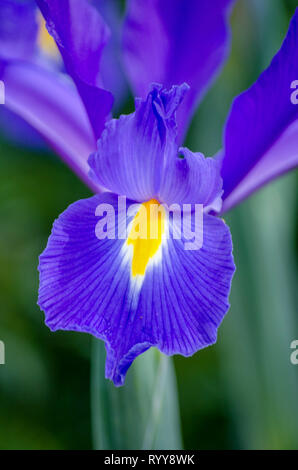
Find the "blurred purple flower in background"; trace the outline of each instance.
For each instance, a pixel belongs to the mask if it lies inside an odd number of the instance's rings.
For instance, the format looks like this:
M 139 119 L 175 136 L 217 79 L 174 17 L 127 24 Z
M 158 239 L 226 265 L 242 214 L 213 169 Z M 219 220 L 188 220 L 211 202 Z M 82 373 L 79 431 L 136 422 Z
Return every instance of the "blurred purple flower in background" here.
M 227 300 L 233 269 L 229 232 L 225 224 L 215 215 L 205 214 L 203 248 L 195 253 L 181 250 L 171 240 L 156 264 L 143 273 L 142 285 L 132 293 L 130 272 L 132 261 L 122 263 L 120 253 L 125 240 L 97 240 L 94 233 L 96 223 L 95 208 L 101 200 L 115 204 L 115 194 L 127 195 L 131 201 L 144 202 L 156 199 L 160 202 L 172 200 L 181 204 L 186 199 L 209 206 L 221 196 L 223 205 L 218 211 L 225 212 L 268 181 L 297 166 L 298 160 L 298 107 L 291 103 L 291 82 L 298 78 L 298 10 L 293 16 L 286 39 L 270 65 L 251 88 L 236 98 L 231 108 L 224 131 L 223 148 L 213 160 L 185 149 L 178 150 L 194 110 L 226 58 L 229 46 L 228 14 L 234 2 L 227 0 L 188 0 L 129 0 L 123 26 L 123 55 L 126 72 L 135 93 L 145 100 L 136 100 L 136 113 L 109 121 L 113 100 L 112 93 L 116 80 L 110 87 L 100 70 L 102 55 L 109 38 L 109 31 L 98 11 L 86 0 L 36 0 L 50 32 L 56 42 L 67 73 L 72 79 L 39 63 L 1 54 L 0 75 L 6 86 L 6 106 L 36 129 L 86 183 L 98 193 L 105 189 L 111 191 L 73 204 L 56 221 L 47 247 L 40 261 L 41 282 L 39 303 L 45 312 L 48 325 L 54 329 L 70 329 L 89 332 L 105 341 L 108 352 L 106 374 L 117 386 L 123 383 L 126 371 L 135 357 L 149 347 L 154 346 L 169 354 L 178 353 L 188 355 L 215 341 L 217 328 L 228 307 Z M 211 199 L 203 192 L 207 181 L 209 189 L 217 188 Z M 182 103 L 183 83 L 187 83 L 191 88 Z M 161 83 L 162 87 L 154 86 L 147 97 L 151 83 Z M 24 50 L 28 44 L 24 41 L 17 49 Z M 27 41 L 32 41 L 29 28 Z
M 6 0 L 2 0 L 0 8 L 0 55 L 1 61 L 16 60 L 42 64 L 50 68 L 57 69 L 62 65 L 57 48 L 53 39 L 48 36 L 48 40 L 45 40 L 46 36 L 45 24 L 42 16 L 38 10 L 34 0 L 25 2 Z M 17 115 L 2 106 L 0 109 L 0 127 L 4 131 L 5 135 L 10 137 L 14 142 L 31 147 L 43 147 L 44 144 L 39 134 L 23 120 Z
M 101 18 L 99 13 L 85 1 L 79 2 L 75 10 L 78 16 L 75 23 L 79 23 L 79 15 L 85 12 L 84 25 L 94 20 L 94 28 L 98 28 L 98 35 L 90 33 L 91 43 L 79 46 L 85 39 L 84 28 L 76 32 L 77 54 L 84 54 L 84 46 L 90 53 L 90 61 L 80 65 L 81 71 L 71 77 L 64 72 L 72 65 L 63 61 L 59 49 L 47 31 L 43 17 L 35 1 L 5 0 L 0 4 L 0 78 L 5 84 L 5 98 L 6 106 L 0 108 L 0 125 L 6 134 L 22 145 L 41 146 L 40 135 L 85 182 L 89 182 L 91 188 L 95 189 L 86 175 L 88 171 L 87 161 L 89 154 L 96 148 L 96 139 L 92 131 L 85 108 L 72 80 L 77 84 L 80 74 L 82 78 L 80 88 L 82 92 L 84 79 L 86 82 L 85 94 L 87 94 L 90 80 L 102 85 L 111 73 L 111 67 L 117 79 L 112 87 L 112 92 L 117 86 L 120 103 L 125 91 L 125 81 L 121 79 L 121 72 L 115 40 L 111 47 L 105 48 L 104 63 L 99 77 L 99 62 L 110 35 L 109 29 Z M 118 11 L 104 0 L 96 3 L 106 16 L 113 29 L 119 29 Z M 100 104 L 100 109 L 104 106 L 104 100 L 109 101 L 107 115 L 112 107 L 112 97 L 110 93 L 100 89 L 94 93 L 105 97 Z M 98 119 L 99 130 L 103 126 L 106 117 L 105 110 L 101 109 L 102 120 Z M 72 47 L 71 41 L 65 38 L 68 48 Z M 87 70 L 90 65 L 90 72 L 88 77 L 83 69 Z M 61 8 L 67 8 L 66 3 L 61 2 Z M 92 101 L 91 86 L 89 92 Z M 91 48 L 96 51 L 91 55 Z M 25 32 L 20 35 L 19 31 Z

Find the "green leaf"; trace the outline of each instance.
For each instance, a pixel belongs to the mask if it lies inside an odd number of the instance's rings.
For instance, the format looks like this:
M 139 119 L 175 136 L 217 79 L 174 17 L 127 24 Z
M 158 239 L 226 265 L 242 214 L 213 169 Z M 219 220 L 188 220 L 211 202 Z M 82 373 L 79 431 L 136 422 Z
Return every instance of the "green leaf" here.
M 235 260 L 238 267 L 233 284 L 231 298 L 231 309 L 223 325 L 220 342 L 223 376 L 232 413 L 239 432 L 242 448 L 265 449 L 297 449 L 297 434 L 298 412 L 297 406 L 298 386 L 297 369 L 290 362 L 290 343 L 298 336 L 297 321 L 297 287 L 294 281 L 297 277 L 296 268 L 291 249 L 294 225 L 295 203 L 293 196 L 296 182 L 294 173 L 289 175 L 265 188 L 226 217 L 232 229 L 235 251 Z
M 125 385 L 117 389 L 109 380 L 105 379 L 105 349 L 102 341 L 94 340 L 92 360 L 91 399 L 94 448 L 99 449 L 182 449 L 179 412 L 175 374 L 172 359 L 160 353 L 154 348 L 150 349 L 136 360 L 128 372 Z

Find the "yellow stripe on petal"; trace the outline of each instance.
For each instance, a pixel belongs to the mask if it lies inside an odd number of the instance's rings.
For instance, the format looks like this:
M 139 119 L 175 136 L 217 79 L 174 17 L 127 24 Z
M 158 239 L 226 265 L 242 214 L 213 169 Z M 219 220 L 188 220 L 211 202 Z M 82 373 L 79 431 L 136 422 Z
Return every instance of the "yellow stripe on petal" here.
M 144 276 L 148 263 L 157 253 L 161 245 L 163 235 L 165 231 L 165 209 L 157 200 L 153 199 L 141 204 L 140 208 L 133 220 L 131 229 L 127 241 L 127 245 L 132 245 L 133 249 L 132 266 L 132 276 L 134 277 L 138 275 Z
M 49 34 L 47 30 L 45 21 L 43 17 L 39 11 L 38 11 L 37 15 L 38 29 L 38 33 L 37 42 L 39 47 L 43 53 L 57 60 L 60 60 L 60 54 L 57 46 L 53 37 Z

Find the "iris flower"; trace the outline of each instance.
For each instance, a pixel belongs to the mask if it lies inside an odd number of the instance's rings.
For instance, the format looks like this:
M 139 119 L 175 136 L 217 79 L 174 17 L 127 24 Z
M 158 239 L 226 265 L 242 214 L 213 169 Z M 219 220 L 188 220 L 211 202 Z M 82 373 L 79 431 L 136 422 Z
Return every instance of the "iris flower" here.
M 216 341 L 217 329 L 229 307 L 228 299 L 234 268 L 230 232 L 221 215 L 267 182 L 298 165 L 298 108 L 292 99 L 298 74 L 298 10 L 294 15 L 284 42 L 269 66 L 252 86 L 234 100 L 224 130 L 223 147 L 213 159 L 180 146 L 193 112 L 227 56 L 229 41 L 228 16 L 234 2 L 230 0 L 201 1 L 163 0 L 129 0 L 123 26 L 123 55 L 126 71 L 136 95 L 135 113 L 109 120 L 113 96 L 102 86 L 99 63 L 108 35 L 107 28 L 97 10 L 85 0 L 36 0 L 50 32 L 56 41 L 66 70 L 75 86 L 66 85 L 46 72 L 15 60 L 2 61 L 1 72 L 7 91 L 8 107 L 44 135 L 53 147 L 97 194 L 89 199 L 74 202 L 55 222 L 46 248 L 39 260 L 40 281 L 39 305 L 45 313 L 47 325 L 53 330 L 64 329 L 89 333 L 105 342 L 107 353 L 106 376 L 118 386 L 123 384 L 127 370 L 136 357 L 150 347 L 156 347 L 166 354 L 190 355 Z M 175 228 L 171 219 L 145 217 L 149 226 L 156 225 L 158 237 L 144 239 L 131 236 L 139 212 L 127 212 L 128 236 L 99 239 L 96 235 L 100 204 L 108 204 L 118 216 L 118 196 L 126 196 L 128 207 L 147 208 L 165 203 L 203 205 L 203 246 L 197 250 L 184 250 L 184 240 L 162 237 L 167 224 Z M 119 223 L 115 232 L 123 231 Z

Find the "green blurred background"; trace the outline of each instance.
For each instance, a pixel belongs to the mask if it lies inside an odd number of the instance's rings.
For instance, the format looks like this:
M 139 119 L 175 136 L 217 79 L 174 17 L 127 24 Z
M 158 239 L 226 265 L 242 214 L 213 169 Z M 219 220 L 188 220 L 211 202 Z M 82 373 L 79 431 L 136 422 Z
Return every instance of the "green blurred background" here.
M 297 171 L 265 188 L 225 217 L 232 231 L 237 269 L 232 288 L 231 308 L 220 329 L 217 344 L 187 359 L 180 357 L 175 358 L 184 445 L 186 449 L 298 449 L 298 367 L 290 363 L 290 342 L 298 338 L 297 278 L 298 262 Z M 44 248 L 54 220 L 72 201 L 90 196 L 89 190 L 53 154 L 14 147 L 3 135 L 0 143 L 0 338 L 6 344 L 6 365 L 0 365 L 0 449 L 92 449 L 90 397 L 90 372 L 91 338 L 87 335 L 65 332 L 52 333 L 44 326 L 42 314 L 36 304 L 38 285 L 38 256 Z M 192 149 L 212 156 L 221 146 L 222 128 L 233 97 L 249 86 L 266 66 L 281 44 L 297 2 L 288 0 L 239 0 L 232 15 L 233 42 L 231 55 L 222 73 L 196 113 L 186 143 Z M 128 98 L 127 110 L 132 104 Z

